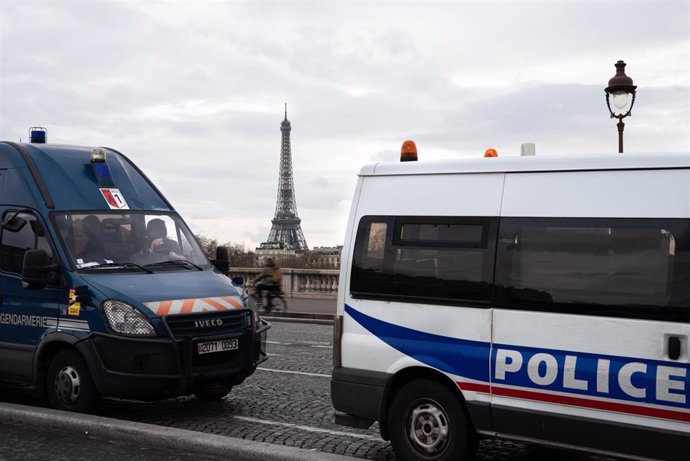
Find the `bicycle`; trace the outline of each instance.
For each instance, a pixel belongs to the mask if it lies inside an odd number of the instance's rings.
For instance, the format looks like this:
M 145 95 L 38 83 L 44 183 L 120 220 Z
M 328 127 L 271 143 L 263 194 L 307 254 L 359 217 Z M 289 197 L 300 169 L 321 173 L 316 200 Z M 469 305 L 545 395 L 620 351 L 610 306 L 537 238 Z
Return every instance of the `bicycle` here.
M 287 312 L 288 306 L 282 287 L 279 286 L 278 289 L 270 289 L 264 291 L 264 296 L 259 296 L 254 285 L 249 292 L 252 299 L 253 300 L 258 312 L 266 313 L 279 312 Z

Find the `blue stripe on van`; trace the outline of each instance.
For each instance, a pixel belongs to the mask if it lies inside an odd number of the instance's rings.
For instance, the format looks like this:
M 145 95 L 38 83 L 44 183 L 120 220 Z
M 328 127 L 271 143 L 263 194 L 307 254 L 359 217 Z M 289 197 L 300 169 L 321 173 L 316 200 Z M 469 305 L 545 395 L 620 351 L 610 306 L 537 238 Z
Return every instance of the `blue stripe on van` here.
M 537 390 L 554 397 L 567 394 L 609 399 L 637 404 L 636 409 L 649 404 L 682 409 L 686 412 L 670 415 L 662 414 L 653 416 L 690 422 L 690 363 L 666 361 L 503 344 L 494 344 L 492 352 L 490 343 L 465 340 L 428 333 L 400 326 L 371 317 L 345 304 L 345 312 L 371 333 L 395 349 L 429 366 L 450 374 L 486 383 L 488 387 L 480 389 L 470 385 L 473 390 L 534 400 L 534 397 L 517 396 L 517 388 Z M 623 412 L 650 415 L 651 407 L 645 407 L 649 412 L 614 409 Z M 597 400 L 599 406 L 605 401 Z M 464 387 L 461 379 L 459 385 Z
M 472 341 L 432 334 L 400 326 L 371 317 L 345 304 L 345 312 L 370 332 L 395 349 L 429 366 L 450 374 L 459 375 L 470 379 L 483 381 L 488 383 L 490 372 L 490 344 L 486 342 Z

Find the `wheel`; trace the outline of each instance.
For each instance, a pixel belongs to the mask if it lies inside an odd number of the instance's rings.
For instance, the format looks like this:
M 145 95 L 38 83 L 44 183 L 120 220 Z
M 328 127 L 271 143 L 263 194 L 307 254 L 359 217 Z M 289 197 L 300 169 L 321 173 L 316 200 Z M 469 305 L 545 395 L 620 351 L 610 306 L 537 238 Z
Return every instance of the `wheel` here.
M 464 405 L 458 396 L 439 382 L 429 379 L 420 379 L 408 383 L 402 387 L 394 397 L 389 412 L 389 426 L 391 443 L 397 458 L 406 461 L 445 461 L 449 460 L 464 461 L 473 459 L 477 446 L 477 436 L 466 414 Z
M 54 408 L 68 411 L 85 412 L 92 408 L 99 396 L 94 385 L 87 366 L 80 354 L 73 350 L 63 350 L 56 354 L 49 364 L 47 376 L 47 392 L 50 405 Z
M 282 296 L 271 296 L 269 302 L 270 306 L 268 310 L 271 311 L 277 311 L 282 312 L 287 311 L 287 305 L 285 301 Z

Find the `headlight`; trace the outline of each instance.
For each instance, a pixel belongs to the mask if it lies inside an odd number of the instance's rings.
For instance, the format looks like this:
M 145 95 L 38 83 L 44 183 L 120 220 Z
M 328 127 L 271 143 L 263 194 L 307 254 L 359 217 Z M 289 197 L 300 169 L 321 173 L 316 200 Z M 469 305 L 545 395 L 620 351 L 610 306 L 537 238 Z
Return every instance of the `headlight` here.
M 156 335 L 152 324 L 143 314 L 130 305 L 120 301 L 108 300 L 103 303 L 103 309 L 110 326 L 116 333 L 131 335 Z

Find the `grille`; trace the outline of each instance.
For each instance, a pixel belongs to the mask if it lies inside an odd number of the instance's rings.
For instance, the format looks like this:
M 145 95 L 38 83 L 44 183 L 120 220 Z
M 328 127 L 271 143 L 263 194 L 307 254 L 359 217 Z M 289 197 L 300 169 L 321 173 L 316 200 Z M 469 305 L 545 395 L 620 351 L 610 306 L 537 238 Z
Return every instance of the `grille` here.
M 230 310 L 228 311 L 203 313 L 197 314 L 172 315 L 165 318 L 165 322 L 175 338 L 214 336 L 237 332 L 243 330 L 251 325 L 251 313 L 247 310 Z

